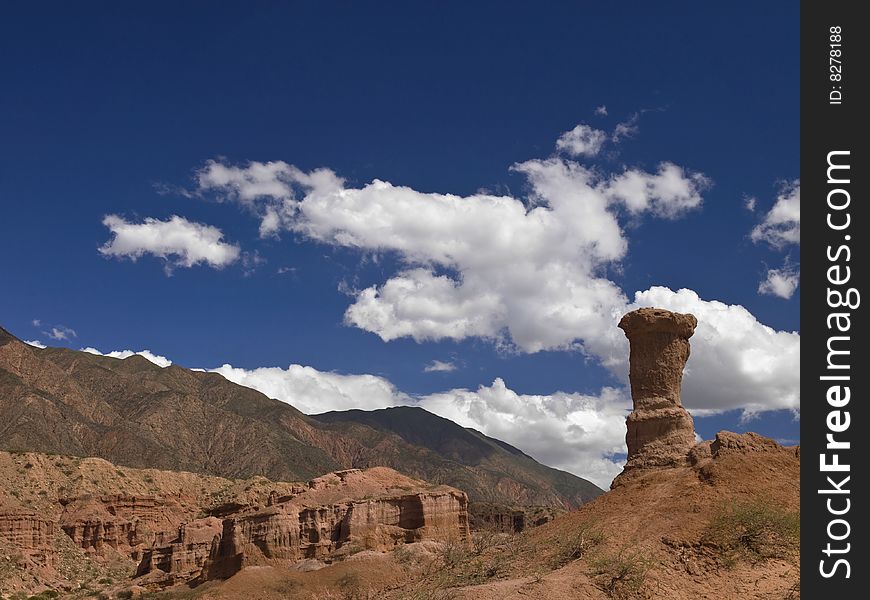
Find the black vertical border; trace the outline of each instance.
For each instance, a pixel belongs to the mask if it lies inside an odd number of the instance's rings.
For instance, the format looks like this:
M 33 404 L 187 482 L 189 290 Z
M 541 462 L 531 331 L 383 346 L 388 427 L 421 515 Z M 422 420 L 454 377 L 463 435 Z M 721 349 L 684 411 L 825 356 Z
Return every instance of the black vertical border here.
M 865 240 L 870 234 L 867 190 L 868 168 L 866 135 L 870 115 L 865 80 L 870 77 L 867 40 L 870 35 L 870 23 L 859 16 L 864 3 L 830 0 L 801 2 L 800 97 L 802 217 L 801 266 L 801 463 L 801 591 L 804 598 L 867 598 L 869 565 L 866 550 L 870 537 L 863 525 L 863 514 L 868 510 L 866 494 L 857 491 L 868 486 L 866 465 L 870 432 L 867 409 L 870 366 L 864 346 L 870 344 L 865 323 L 870 296 L 862 297 L 860 306 L 854 310 L 830 308 L 827 301 L 828 281 L 828 246 L 834 250 L 844 243 L 851 247 L 851 262 L 845 263 L 851 267 L 851 280 L 839 289 L 854 287 L 863 293 L 870 261 Z M 831 515 L 825 502 L 834 497 L 835 507 L 841 507 L 846 496 L 822 494 L 818 491 L 831 487 L 826 476 L 842 481 L 842 473 L 823 473 L 820 468 L 820 455 L 826 452 L 827 416 L 831 409 L 825 396 L 831 382 L 819 380 L 827 373 L 828 337 L 838 333 L 828 331 L 827 319 L 829 312 L 850 311 L 851 325 L 849 347 L 851 401 L 840 410 L 849 410 L 851 423 L 847 431 L 837 434 L 837 439 L 851 442 L 851 449 L 839 452 L 839 461 L 850 465 L 848 488 L 851 503 L 849 512 L 841 517 Z M 828 152 L 848 149 L 851 179 L 847 186 L 851 199 L 848 209 L 852 223 L 847 231 L 833 231 L 827 224 L 829 190 L 841 186 L 827 184 Z M 831 27 L 842 27 L 842 82 L 831 81 Z M 849 521 L 849 538 L 838 542 L 828 539 L 828 525 L 836 517 Z M 820 560 L 829 571 L 836 558 L 845 558 L 851 564 L 849 579 L 842 564 L 833 577 L 822 577 Z M 850 544 L 848 553 L 826 556 L 824 552 L 830 540 L 833 548 Z M 842 104 L 831 104 L 830 91 L 842 91 Z M 840 537 L 846 527 L 838 523 L 832 531 Z

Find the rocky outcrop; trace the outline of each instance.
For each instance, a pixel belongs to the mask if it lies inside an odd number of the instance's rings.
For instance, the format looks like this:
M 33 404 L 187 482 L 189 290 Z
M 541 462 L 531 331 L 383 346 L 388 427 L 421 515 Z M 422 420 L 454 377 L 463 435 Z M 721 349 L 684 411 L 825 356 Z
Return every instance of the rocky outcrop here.
M 471 502 L 469 508 L 471 530 L 501 533 L 519 533 L 528 529 L 543 525 L 553 520 L 560 514 L 567 512 L 549 507 L 535 506 L 508 506 L 492 503 Z
M 359 550 L 390 550 L 399 544 L 430 540 L 466 542 L 469 537 L 467 499 L 463 492 L 445 486 L 395 495 L 396 490 L 415 482 L 388 469 L 376 468 L 368 471 L 350 470 L 335 473 L 309 482 L 309 490 L 282 498 L 271 497 L 268 506 L 249 506 L 227 513 L 225 508 L 223 518 L 210 517 L 182 525 L 175 537 L 144 552 L 136 574 L 151 584 L 168 585 L 184 581 L 196 583 L 211 579 L 229 577 L 245 566 L 288 563 L 306 559 L 329 561 Z M 366 488 L 370 497 L 348 498 L 349 493 L 358 496 Z M 388 478 L 401 487 L 383 486 Z
M 169 541 L 162 538 L 157 540 L 156 547 L 145 550 L 137 569 L 137 577 L 153 574 L 150 580 L 155 583 L 164 585 L 179 582 L 194 581 L 201 577 L 204 568 L 217 567 L 216 562 L 220 561 L 220 544 L 225 525 L 219 518 L 209 517 L 181 525 L 175 538 Z
M 75 545 L 90 553 L 100 553 L 107 547 L 138 559 L 140 550 L 153 545 L 177 528 L 179 522 L 184 519 L 184 514 L 177 502 L 170 499 L 153 496 L 135 496 L 118 494 L 98 496 L 90 495 L 61 499 L 60 503 L 64 508 L 60 521 L 60 527 L 73 541 Z
M 780 451 L 783 447 L 775 441 L 753 432 L 749 432 L 741 434 L 723 430 L 718 432 L 712 442 L 704 442 L 710 445 L 710 453 L 714 458 L 723 453 L 736 452 L 740 453 Z
M 13 548 L 23 559 L 39 565 L 49 566 L 53 561 L 53 542 L 57 524 L 52 520 L 27 509 L 13 509 L 0 513 L 0 547 Z
M 655 308 L 641 308 L 625 315 L 618 324 L 630 341 L 630 379 L 633 409 L 627 419 L 627 432 L 626 439 L 628 450 L 626 470 L 641 467 L 670 466 L 685 464 L 689 452 L 695 444 L 695 432 L 692 418 L 682 406 L 680 392 L 683 369 L 690 355 L 689 340 L 698 322 L 693 315 L 677 313 Z

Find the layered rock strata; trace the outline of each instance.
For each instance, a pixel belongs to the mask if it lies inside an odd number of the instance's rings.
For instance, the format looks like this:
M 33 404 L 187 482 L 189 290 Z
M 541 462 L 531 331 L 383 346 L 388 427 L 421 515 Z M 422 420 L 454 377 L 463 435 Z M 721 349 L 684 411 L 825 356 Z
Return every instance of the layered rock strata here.
M 246 566 L 292 562 L 307 559 L 330 560 L 360 550 L 389 550 L 400 544 L 428 540 L 466 542 L 469 536 L 466 495 L 455 489 L 440 489 L 397 496 L 346 500 L 334 504 L 308 505 L 320 495 L 315 491 L 264 507 L 246 507 L 223 518 L 209 517 L 181 525 L 175 538 L 145 551 L 136 575 L 146 577 L 150 583 L 171 584 L 183 581 L 195 582 L 228 577 Z M 352 470 L 338 473 L 345 478 L 360 477 L 361 471 Z
M 0 511 L 0 548 L 8 549 L 14 549 L 21 559 L 42 566 L 49 566 L 54 562 L 53 543 L 56 527 L 55 522 L 33 511 L 18 508 Z
M 676 313 L 656 308 L 641 308 L 625 315 L 618 324 L 630 341 L 630 379 L 633 410 L 628 416 L 626 440 L 628 449 L 626 468 L 670 466 L 686 464 L 688 454 L 695 444 L 695 432 L 692 417 L 681 405 L 681 386 L 683 369 L 690 355 L 689 339 L 693 334 L 698 321 L 693 315 Z
M 123 565 L 137 575 L 128 583 L 153 590 L 176 584 L 189 584 L 229 577 L 246 566 L 265 565 L 287 568 L 300 561 L 327 563 L 346 558 L 363 550 L 388 551 L 405 542 L 469 541 L 468 501 L 465 493 L 449 486 L 433 485 L 384 467 L 333 472 L 304 483 L 274 482 L 262 477 L 232 480 L 184 472 L 129 469 L 98 459 L 28 453 L 0 453 L 0 550 L 0 598 L 23 590 L 72 589 L 87 577 L 110 580 L 110 571 Z
M 158 542 L 169 531 L 173 530 L 187 516 L 175 499 L 144 495 L 140 496 L 119 494 L 97 496 L 87 494 L 82 496 L 60 499 L 63 511 L 60 517 L 60 527 L 73 541 L 75 545 L 89 553 L 100 553 L 107 547 L 137 559 L 141 550 Z

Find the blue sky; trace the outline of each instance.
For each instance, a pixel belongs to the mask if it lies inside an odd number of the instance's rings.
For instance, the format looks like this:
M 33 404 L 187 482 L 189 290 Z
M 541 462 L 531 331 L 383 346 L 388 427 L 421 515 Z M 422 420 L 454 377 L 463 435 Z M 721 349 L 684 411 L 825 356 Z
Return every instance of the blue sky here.
M 233 366 L 233 376 L 284 400 L 311 407 L 323 391 L 322 409 L 415 402 L 522 447 L 542 461 L 606 482 L 618 460 L 619 423 L 624 409 L 622 363 L 604 364 L 620 347 L 606 312 L 651 302 L 709 313 L 715 328 L 698 334 L 684 398 L 704 438 L 721 428 L 750 429 L 781 439 L 798 440 L 797 401 L 799 330 L 799 195 L 798 6 L 793 3 L 715 7 L 630 4 L 611 9 L 584 2 L 533 7 L 525 3 L 258 3 L 152 3 L 137 10 L 111 3 L 21 5 L 8 9 L 0 27 L 0 203 L 0 252 L 5 292 L 0 295 L 0 323 L 23 339 L 106 352 L 145 349 L 188 367 Z M 177 251 L 197 225 L 219 230 L 208 259 L 186 268 Z M 562 314 L 584 308 L 564 301 L 563 279 L 604 307 L 583 318 Z M 348 205 L 318 199 L 336 190 L 306 180 L 319 167 L 343 179 L 338 194 Z M 247 199 L 254 165 L 272 163 L 273 188 Z M 585 202 L 579 188 L 607 202 L 591 218 L 555 208 Z M 533 229 L 530 217 L 509 210 L 522 205 L 550 210 L 555 222 Z M 124 246 L 103 221 L 108 214 L 126 226 L 156 225 L 154 231 L 132 228 Z M 174 235 L 164 259 L 142 240 L 144 235 Z M 283 211 L 274 230 L 262 235 L 269 210 Z M 161 227 L 175 214 L 184 221 L 175 233 Z M 497 224 L 505 224 L 506 246 L 493 243 Z M 468 205 L 468 227 L 451 227 L 458 215 Z M 419 297 L 398 289 L 400 284 L 418 285 Z M 434 194 L 454 194 L 461 203 L 453 206 Z M 424 372 L 437 360 L 454 369 Z M 52 327 L 75 331 L 52 340 Z M 392 184 L 386 190 L 368 186 L 375 179 Z M 662 164 L 678 169 L 666 183 Z M 313 368 L 289 373 L 290 364 Z M 253 370 L 279 366 L 285 373 Z

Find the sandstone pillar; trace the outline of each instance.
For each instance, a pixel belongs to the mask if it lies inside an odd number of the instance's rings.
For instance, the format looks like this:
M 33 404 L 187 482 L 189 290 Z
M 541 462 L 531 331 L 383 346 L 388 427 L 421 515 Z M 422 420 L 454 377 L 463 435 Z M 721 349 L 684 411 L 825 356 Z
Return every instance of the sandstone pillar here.
M 693 315 L 677 313 L 655 308 L 641 308 L 625 315 L 618 324 L 630 341 L 630 378 L 633 410 L 628 417 L 626 441 L 628 447 L 627 468 L 653 466 L 670 466 L 685 463 L 688 452 L 695 445 L 695 433 L 692 417 L 681 405 L 680 393 L 683 369 L 690 355 L 689 339 L 693 334 L 698 321 Z

